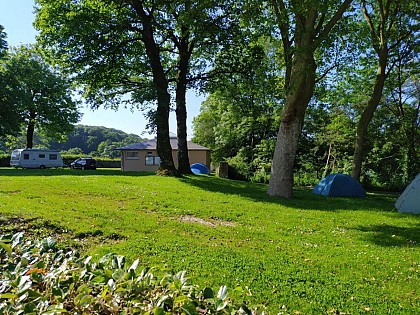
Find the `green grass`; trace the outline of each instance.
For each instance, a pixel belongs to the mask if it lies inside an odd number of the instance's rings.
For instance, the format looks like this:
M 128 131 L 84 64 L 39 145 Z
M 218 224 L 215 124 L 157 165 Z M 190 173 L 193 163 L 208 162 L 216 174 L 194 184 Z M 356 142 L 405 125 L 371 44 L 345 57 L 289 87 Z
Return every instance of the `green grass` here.
M 113 252 L 124 255 L 131 259 L 140 258 L 143 265 L 167 265 L 177 271 L 185 270 L 194 283 L 215 288 L 224 284 L 233 289 L 238 285 L 251 291 L 244 299 L 254 304 L 265 304 L 271 313 L 277 313 L 282 309 L 285 313 L 318 314 L 365 314 L 416 314 L 420 308 L 420 216 L 401 214 L 394 209 L 395 195 L 370 193 L 366 199 L 328 198 L 311 194 L 307 189 L 294 190 L 295 198 L 291 200 L 267 197 L 265 185 L 231 181 L 209 176 L 192 176 L 181 178 L 170 178 L 141 173 L 122 173 L 117 170 L 79 171 L 69 170 L 28 170 L 0 169 L 0 220 L 3 232 L 11 229 L 12 217 L 26 218 L 27 233 L 48 232 L 72 246 L 79 244 L 85 253 L 97 255 Z

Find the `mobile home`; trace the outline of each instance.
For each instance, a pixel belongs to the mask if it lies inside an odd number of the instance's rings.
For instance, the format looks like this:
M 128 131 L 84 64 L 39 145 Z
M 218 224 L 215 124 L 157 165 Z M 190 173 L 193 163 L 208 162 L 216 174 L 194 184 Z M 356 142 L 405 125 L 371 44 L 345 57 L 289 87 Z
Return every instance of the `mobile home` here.
M 62 167 L 64 166 L 62 158 L 58 150 L 40 149 L 16 149 L 12 151 L 10 165 L 14 167 L 31 168 L 40 168 L 42 169 L 54 167 Z

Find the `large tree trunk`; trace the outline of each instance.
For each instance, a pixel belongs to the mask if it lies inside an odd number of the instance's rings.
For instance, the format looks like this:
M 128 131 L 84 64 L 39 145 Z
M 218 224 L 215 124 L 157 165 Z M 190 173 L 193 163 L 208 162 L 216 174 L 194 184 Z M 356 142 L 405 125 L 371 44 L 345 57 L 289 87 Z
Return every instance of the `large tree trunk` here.
M 172 148 L 170 143 L 169 128 L 170 95 L 168 91 L 168 80 L 161 62 L 160 53 L 160 49 L 155 42 L 153 25 L 154 21 L 153 16 L 145 12 L 142 1 L 134 0 L 126 1 L 133 6 L 143 25 L 142 32 L 142 40 L 145 45 L 147 55 L 150 61 L 153 75 L 153 80 L 157 93 L 157 109 L 155 118 L 157 130 L 157 152 L 160 158 L 160 166 L 157 174 L 174 176 L 179 174 L 174 165 L 172 154 Z
M 175 167 L 173 160 L 172 152 L 172 148 L 170 143 L 169 126 L 169 116 L 170 96 L 167 89 L 158 89 L 158 103 L 155 121 L 156 121 L 157 133 L 157 153 L 160 158 L 160 165 L 157 174 L 162 175 L 177 176 L 179 174 Z
M 192 174 L 189 158 L 188 152 L 187 139 L 187 126 L 186 122 L 187 118 L 186 101 L 186 91 L 184 86 L 179 92 L 177 86 L 176 101 L 176 110 L 177 128 L 178 150 L 178 169 L 181 174 Z
M 293 197 L 293 167 L 299 138 L 303 124 L 306 109 L 313 94 L 315 84 L 316 68 L 314 57 L 315 50 L 328 36 L 333 27 L 340 19 L 353 0 L 345 0 L 337 7 L 329 6 L 328 11 L 337 9 L 328 22 L 325 20 L 326 12 L 319 9 L 321 4 L 317 6 L 317 2 L 295 1 L 292 6 L 287 6 L 283 0 L 271 0 L 274 10 L 278 19 L 279 27 L 282 38 L 286 68 L 285 82 L 286 94 L 285 104 L 282 115 L 271 169 L 271 173 L 268 191 L 268 195 L 289 198 Z M 291 13 L 293 17 L 293 23 L 289 20 Z
M 178 49 L 180 54 L 178 62 L 178 70 L 176 92 L 176 110 L 177 128 L 178 150 L 178 169 L 181 174 L 192 174 L 189 158 L 187 142 L 187 115 L 186 102 L 187 78 L 188 70 L 192 47 L 189 47 L 188 39 L 189 33 L 187 28 L 183 26 L 182 31 L 183 36 L 180 40 Z
M 269 196 L 277 196 L 287 198 L 293 197 L 293 171 L 298 142 L 304 120 L 305 111 L 313 94 L 315 83 L 315 71 L 316 67 L 312 52 L 309 48 L 309 51 L 297 53 L 295 57 L 291 71 L 291 75 L 290 86 L 286 98 L 285 106 L 283 110 L 274 154 L 272 164 L 268 192 Z
M 377 73 L 375 81 L 373 93 L 368 101 L 367 105 L 361 115 L 357 125 L 356 136 L 352 168 L 352 176 L 355 180 L 360 181 L 362 164 L 363 163 L 365 142 L 368 130 L 368 126 L 378 106 L 382 96 L 382 93 L 385 82 L 387 76 L 386 72 L 386 68 L 388 57 L 387 49 L 383 49 L 379 55 L 379 61 Z

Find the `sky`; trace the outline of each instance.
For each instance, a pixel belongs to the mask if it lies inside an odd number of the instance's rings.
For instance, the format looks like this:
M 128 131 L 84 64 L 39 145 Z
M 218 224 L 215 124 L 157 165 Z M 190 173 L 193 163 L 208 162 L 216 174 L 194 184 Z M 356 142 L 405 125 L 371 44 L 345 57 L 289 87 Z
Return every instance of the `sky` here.
M 8 47 L 34 43 L 37 32 L 33 26 L 35 15 L 33 12 L 34 0 L 0 0 L 0 25 L 3 25 L 7 34 Z M 128 109 L 120 108 L 117 112 L 110 109 L 100 109 L 93 111 L 85 106 L 81 110 L 83 116 L 79 124 L 97 126 L 101 126 L 118 129 L 128 133 L 133 133 L 149 139 L 154 135 L 149 135 L 145 129 L 147 122 L 143 116 L 143 113 L 137 110 L 133 112 Z M 192 123 L 192 119 L 199 114 L 200 104 L 205 99 L 204 96 L 197 96 L 194 91 L 189 91 L 187 97 L 187 110 L 188 114 L 187 123 L 187 132 L 189 140 L 193 136 Z M 171 112 L 170 123 L 170 131 L 176 134 L 176 123 L 175 114 Z

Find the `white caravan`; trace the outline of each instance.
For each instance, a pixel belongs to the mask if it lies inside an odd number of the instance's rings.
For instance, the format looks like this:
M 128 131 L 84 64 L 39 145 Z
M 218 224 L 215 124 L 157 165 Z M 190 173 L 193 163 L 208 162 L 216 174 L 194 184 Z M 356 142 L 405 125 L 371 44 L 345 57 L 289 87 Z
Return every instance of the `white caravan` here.
M 54 167 L 62 167 L 64 166 L 62 158 L 58 150 L 40 149 L 16 149 L 12 151 L 10 165 L 14 167 L 31 168 L 40 168 L 42 169 Z

